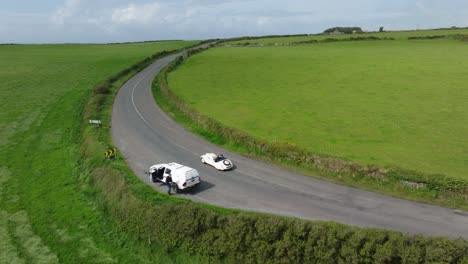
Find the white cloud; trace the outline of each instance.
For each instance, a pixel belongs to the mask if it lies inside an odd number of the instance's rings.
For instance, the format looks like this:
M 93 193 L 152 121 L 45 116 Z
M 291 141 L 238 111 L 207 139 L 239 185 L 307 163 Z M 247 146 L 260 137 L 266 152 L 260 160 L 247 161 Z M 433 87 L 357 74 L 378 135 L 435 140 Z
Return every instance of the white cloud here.
M 147 24 L 155 21 L 160 16 L 160 12 L 161 8 L 160 4 L 156 2 L 152 3 L 144 4 L 140 5 L 130 4 L 124 7 L 113 8 L 111 16 L 111 21 L 118 24 L 128 24 L 132 23 Z
M 52 14 L 51 19 L 54 24 L 59 25 L 63 25 L 68 18 L 72 17 L 80 5 L 80 0 L 67 0 L 64 6 L 58 9 Z
M 262 17 L 258 17 L 256 22 L 257 24 L 257 25 L 261 26 L 269 23 L 270 22 L 270 18 L 268 17 L 260 16 Z
M 423 13 L 424 15 L 428 15 L 429 16 L 433 15 L 433 12 L 428 8 L 426 6 L 423 1 L 416 1 L 416 5 L 419 11 Z

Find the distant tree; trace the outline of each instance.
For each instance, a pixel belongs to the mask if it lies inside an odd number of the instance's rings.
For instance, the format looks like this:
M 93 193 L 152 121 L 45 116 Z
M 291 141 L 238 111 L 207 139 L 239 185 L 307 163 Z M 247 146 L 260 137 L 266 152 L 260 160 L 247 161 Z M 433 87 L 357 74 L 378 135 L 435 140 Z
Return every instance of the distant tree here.
M 379 32 L 383 32 L 384 31 L 384 27 L 382 25 L 379 29 Z
M 363 30 L 359 27 L 334 27 L 332 28 L 327 29 L 322 33 L 328 34 L 336 32 L 344 33 L 345 34 L 362 33 L 363 33 Z

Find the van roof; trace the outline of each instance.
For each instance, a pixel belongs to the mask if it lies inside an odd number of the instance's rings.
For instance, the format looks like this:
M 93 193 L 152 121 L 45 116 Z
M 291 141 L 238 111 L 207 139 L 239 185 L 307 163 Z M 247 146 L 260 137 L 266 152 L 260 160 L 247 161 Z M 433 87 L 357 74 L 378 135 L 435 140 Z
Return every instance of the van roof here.
M 170 162 L 172 163 L 168 163 L 166 167 L 172 170 L 178 170 L 176 171 L 186 172 L 194 169 L 174 162 Z

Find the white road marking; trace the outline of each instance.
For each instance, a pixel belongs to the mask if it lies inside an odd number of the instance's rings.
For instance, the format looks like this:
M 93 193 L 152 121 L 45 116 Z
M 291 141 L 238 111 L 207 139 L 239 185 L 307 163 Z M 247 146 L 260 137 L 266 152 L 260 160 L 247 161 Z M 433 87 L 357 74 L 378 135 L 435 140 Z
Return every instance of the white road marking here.
M 141 119 L 150 127 L 152 131 L 162 137 L 151 125 L 143 116 L 136 106 L 134 99 L 134 93 L 136 88 L 144 78 L 152 72 L 150 70 L 148 73 L 144 74 L 140 80 L 133 86 L 131 97 L 133 108 L 134 106 L 134 109 Z M 166 137 L 164 137 L 175 145 L 195 155 L 201 156 L 200 155 L 200 154 L 193 152 L 181 145 Z

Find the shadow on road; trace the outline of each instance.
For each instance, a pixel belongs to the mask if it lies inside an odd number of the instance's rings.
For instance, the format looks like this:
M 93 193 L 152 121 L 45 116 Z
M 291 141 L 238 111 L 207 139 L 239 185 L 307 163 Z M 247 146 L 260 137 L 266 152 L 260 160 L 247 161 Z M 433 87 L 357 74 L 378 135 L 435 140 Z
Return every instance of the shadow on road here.
M 195 195 L 201 192 L 205 191 L 214 187 L 215 187 L 215 185 L 207 181 L 201 181 L 200 186 L 196 189 L 192 191 L 184 192 L 184 194 L 191 195 Z

